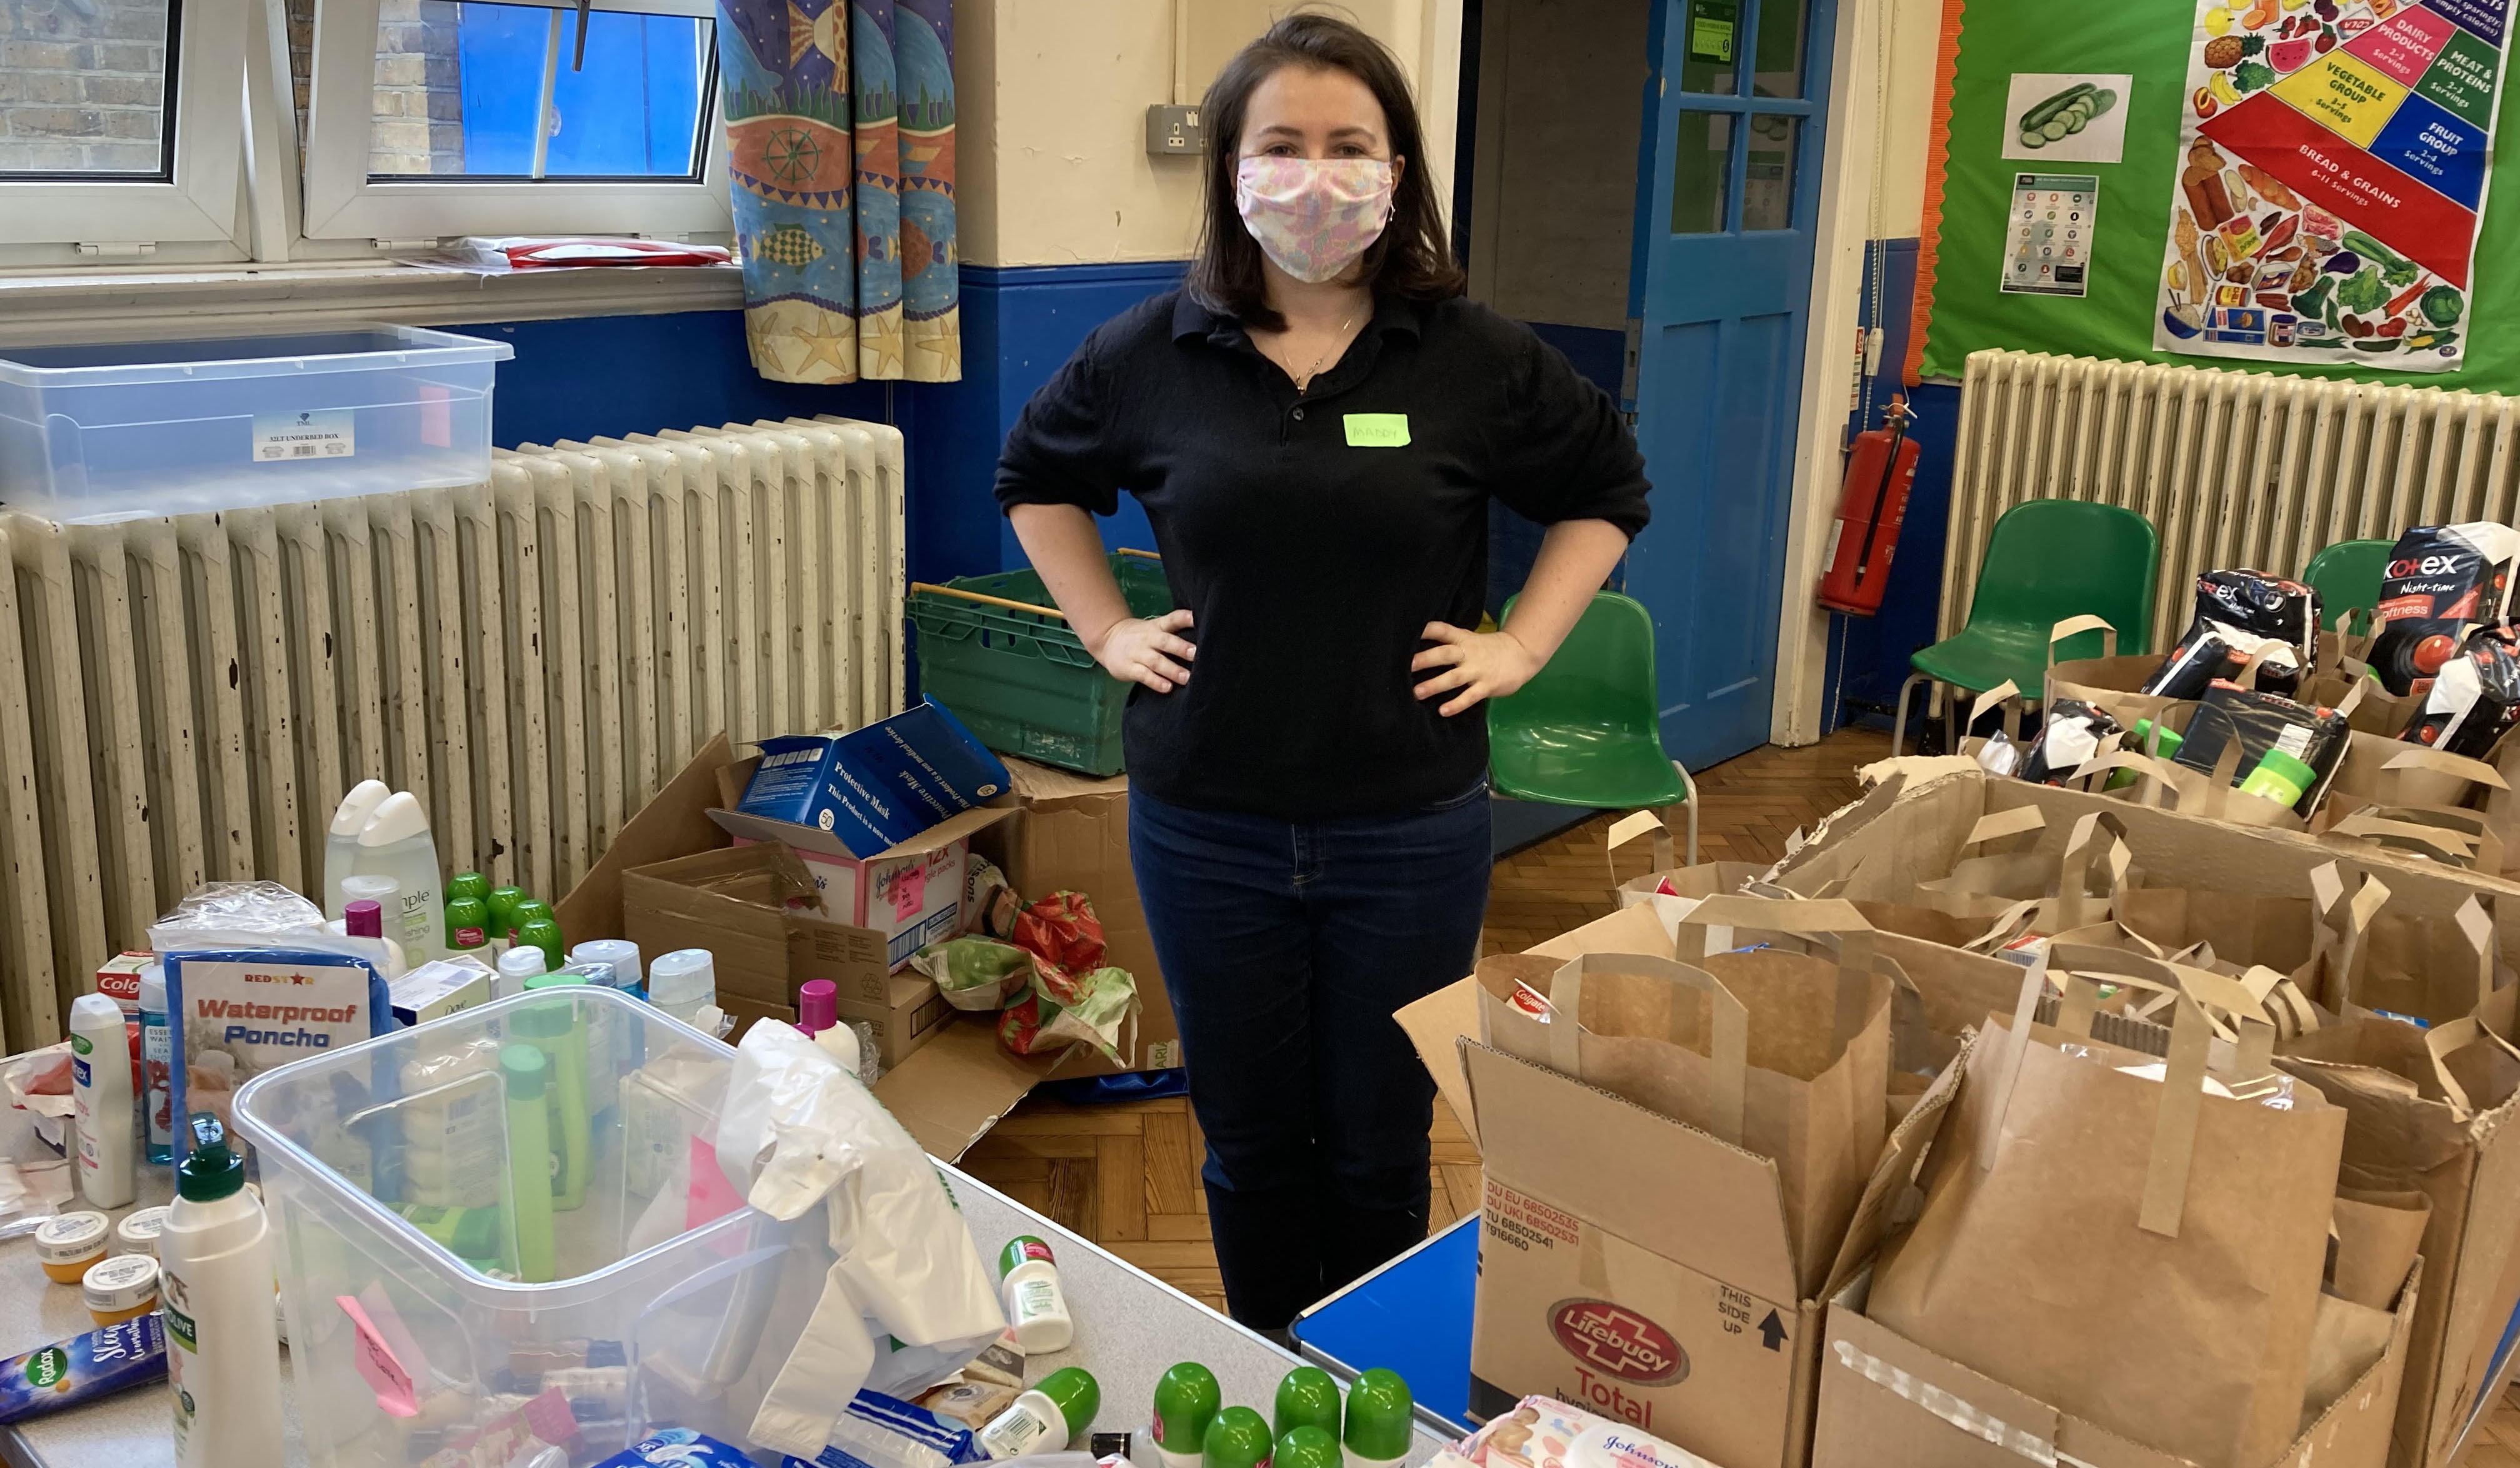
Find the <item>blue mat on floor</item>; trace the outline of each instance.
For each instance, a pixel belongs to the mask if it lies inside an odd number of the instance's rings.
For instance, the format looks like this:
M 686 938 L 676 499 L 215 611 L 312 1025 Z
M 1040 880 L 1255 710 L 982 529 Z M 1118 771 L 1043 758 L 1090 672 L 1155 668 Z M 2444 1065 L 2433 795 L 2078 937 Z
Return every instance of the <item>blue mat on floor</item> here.
M 1052 1081 L 1042 1088 L 1056 1099 L 1068 1104 L 1081 1105 L 1158 1099 L 1187 1094 L 1186 1071 L 1178 1067 L 1166 1070 Z

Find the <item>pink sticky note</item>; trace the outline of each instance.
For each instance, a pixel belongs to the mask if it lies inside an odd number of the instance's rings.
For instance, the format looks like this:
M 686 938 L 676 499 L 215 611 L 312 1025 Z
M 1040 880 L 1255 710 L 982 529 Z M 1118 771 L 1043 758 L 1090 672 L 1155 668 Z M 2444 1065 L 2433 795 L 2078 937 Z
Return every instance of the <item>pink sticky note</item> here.
M 694 1135 L 690 1138 L 689 1171 L 690 1177 L 686 1203 L 686 1231 L 698 1228 L 744 1206 L 744 1201 L 728 1180 L 718 1163 L 712 1146 L 703 1136 Z
M 892 891 L 895 922 L 905 922 L 916 916 L 924 905 L 927 869 L 922 860 L 915 864 L 906 866 L 895 874 Z
M 379 1406 L 392 1416 L 409 1418 L 419 1413 L 412 1375 L 359 1301 L 351 1295 L 337 1296 L 337 1303 L 354 1324 L 356 1353 L 353 1361 L 359 1374 L 374 1390 Z

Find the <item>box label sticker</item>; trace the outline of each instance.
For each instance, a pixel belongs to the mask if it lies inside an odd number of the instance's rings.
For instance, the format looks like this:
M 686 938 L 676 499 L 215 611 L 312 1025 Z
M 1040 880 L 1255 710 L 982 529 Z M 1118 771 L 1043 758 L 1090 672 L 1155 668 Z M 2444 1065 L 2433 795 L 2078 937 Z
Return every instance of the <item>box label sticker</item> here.
M 347 409 L 258 414 L 252 418 L 252 458 L 258 462 L 352 457 L 355 452 L 354 412 Z
M 907 922 L 916 916 L 925 904 L 927 881 L 927 867 L 923 861 L 915 861 L 900 869 L 893 877 L 891 895 L 895 923 Z

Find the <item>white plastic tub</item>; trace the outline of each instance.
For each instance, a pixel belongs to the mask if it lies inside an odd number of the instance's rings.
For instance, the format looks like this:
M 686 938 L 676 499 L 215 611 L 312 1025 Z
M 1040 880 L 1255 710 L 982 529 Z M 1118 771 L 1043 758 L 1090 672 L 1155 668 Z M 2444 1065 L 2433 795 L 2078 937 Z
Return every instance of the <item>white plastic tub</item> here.
M 0 504 L 65 523 L 87 523 L 479 482 L 488 475 L 492 391 L 497 362 L 514 356 L 509 344 L 410 327 L 359 326 L 319 333 L 100 345 L 30 347 L 0 353 Z
M 577 986 L 529 992 L 264 1074 L 235 1095 L 239 1132 L 253 1145 L 280 1244 L 280 1286 L 307 1454 L 314 1468 L 405 1468 L 522 1421 L 572 1434 L 568 1461 L 598 1461 L 657 1428 L 683 1425 L 741 1445 L 762 1396 L 798 1337 L 830 1264 L 817 1213 L 785 1226 L 741 1204 L 721 1177 L 693 1186 L 694 1142 L 712 1138 L 735 1052 L 633 997 L 608 988 Z M 503 1277 L 494 1262 L 462 1259 L 402 1216 L 418 1183 L 414 1145 L 472 1091 L 405 1087 L 413 1064 L 481 1040 L 535 1044 L 520 1017 L 558 1007 L 585 1045 L 593 1146 L 581 1205 L 552 1214 L 556 1277 L 536 1284 Z M 398 1416 L 361 1364 L 359 1329 L 341 1297 L 351 1298 L 415 1382 L 418 1415 Z M 473 1170 L 506 1222 L 511 1172 L 503 1150 L 492 1179 Z M 490 1462 L 540 1463 L 543 1449 L 528 1444 L 491 1453 Z

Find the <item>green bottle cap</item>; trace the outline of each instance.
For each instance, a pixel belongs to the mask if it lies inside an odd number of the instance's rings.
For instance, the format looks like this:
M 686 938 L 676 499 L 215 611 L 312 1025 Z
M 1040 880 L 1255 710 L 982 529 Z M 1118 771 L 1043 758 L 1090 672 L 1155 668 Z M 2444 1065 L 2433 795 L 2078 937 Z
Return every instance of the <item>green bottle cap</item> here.
M 188 1123 L 194 1138 L 193 1149 L 178 1169 L 178 1196 L 187 1201 L 207 1203 L 235 1195 L 245 1185 L 245 1159 L 229 1145 L 223 1124 L 215 1114 L 206 1111 L 194 1114 Z
M 520 918 L 515 934 L 516 944 L 534 946 L 544 950 L 552 967 L 557 968 L 564 959 L 564 945 L 561 929 L 555 920 L 547 916 Z
M 503 937 L 514 932 L 516 908 L 531 899 L 522 888 L 511 885 L 492 889 L 486 895 L 496 932 Z
M 1328 1430 L 1308 1423 L 1294 1427 L 1281 1436 L 1275 1446 L 1272 1468 L 1341 1468 L 1342 1460 L 1337 1439 Z
M 492 890 L 485 876 L 477 872 L 467 871 L 455 874 L 447 883 L 445 895 L 448 901 L 468 897 L 483 901 L 486 905 Z
M 529 976 L 524 982 L 523 987 L 528 990 L 573 986 L 587 986 L 592 984 L 591 980 L 583 974 L 560 972 Z
M 524 1039 L 551 1039 L 567 1035 L 575 1018 L 575 1005 L 564 1002 L 529 1005 L 519 1010 L 510 1021 L 510 1027 L 516 1036 Z
M 1327 1372 L 1311 1365 L 1301 1365 L 1285 1374 L 1276 1393 L 1273 1428 L 1282 1439 L 1296 1426 L 1320 1427 L 1335 1443 L 1340 1423 L 1340 1396 L 1335 1382 Z
M 1064 1367 L 1051 1373 L 1032 1389 L 1050 1399 L 1059 1409 L 1071 1437 L 1085 1430 L 1100 1409 L 1100 1388 L 1091 1374 L 1079 1367 Z M 1063 1449 L 1067 1445 L 1062 1441 L 1050 1450 Z
M 1394 1371 L 1378 1367 L 1364 1371 L 1351 1386 L 1347 1396 L 1343 1441 L 1348 1453 L 1360 1459 L 1395 1460 L 1407 1455 L 1413 1436 L 1413 1397 L 1405 1381 Z
M 1023 1264 L 1036 1260 L 1056 1265 L 1056 1261 L 1048 1243 L 1037 1236 L 1021 1235 L 1011 1240 L 1002 1251 L 999 1260 L 999 1267 L 1002 1279 Z
M 530 1043 L 513 1042 L 501 1046 L 499 1059 L 509 1098 L 514 1101 L 533 1101 L 541 1099 L 545 1090 L 547 1075 L 547 1061 L 542 1051 Z
M 1165 1371 L 1154 1388 L 1152 1433 L 1158 1445 L 1174 1455 L 1196 1455 L 1201 1452 L 1207 1432 L 1221 1405 L 1221 1389 L 1213 1372 L 1198 1362 L 1181 1362 Z
M 463 896 L 450 899 L 445 906 L 446 943 L 452 949 L 465 950 L 485 946 L 488 939 L 489 911 L 486 901 L 476 896 Z
M 2279 749 L 2270 749 L 2261 757 L 2250 778 L 2255 781 L 2261 773 L 2294 788 L 2294 801 L 2317 783 L 2317 771 L 2305 761 Z
M 1275 1445 L 1266 1421 L 1255 1409 L 1236 1404 L 1222 1409 L 1212 1421 L 1202 1443 L 1202 1468 L 1253 1468 L 1270 1458 Z

